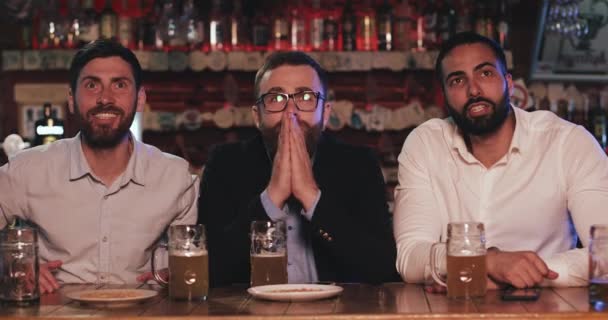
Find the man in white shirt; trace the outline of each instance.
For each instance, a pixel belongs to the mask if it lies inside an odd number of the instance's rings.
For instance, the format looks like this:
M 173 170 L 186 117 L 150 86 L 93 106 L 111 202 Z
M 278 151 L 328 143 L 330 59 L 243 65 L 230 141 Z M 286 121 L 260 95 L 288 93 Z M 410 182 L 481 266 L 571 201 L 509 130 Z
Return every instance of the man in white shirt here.
M 394 217 L 394 231 L 398 247 L 397 268 L 405 282 L 431 283 L 429 260 L 430 247 L 434 242 L 445 241 L 448 222 L 479 221 L 485 224 L 488 252 L 486 257 L 489 289 L 509 284 L 519 288 L 537 286 L 575 286 L 587 284 L 588 262 L 587 248 L 576 249 L 577 237 L 585 247 L 589 244 L 589 229 L 592 224 L 608 224 L 608 216 L 603 212 L 608 204 L 608 160 L 599 145 L 584 128 L 565 121 L 548 111 L 528 112 L 512 107 L 509 101 L 513 86 L 511 75 L 507 72 L 504 52 L 494 41 L 473 33 L 460 33 L 444 44 L 437 58 L 436 71 L 441 82 L 450 118 L 430 120 L 418 127 L 407 137 L 399 158 L 399 184 L 395 190 L 396 206 Z M 437 291 L 439 287 L 432 284 L 429 291 Z
M 18 154 L 0 169 L 0 229 L 16 216 L 37 227 L 39 232 L 40 276 L 40 288 L 42 293 L 55 291 L 61 283 L 137 283 L 137 277 L 148 270 L 151 252 L 169 224 L 192 224 L 196 222 L 198 185 L 188 171 L 188 163 L 183 159 L 163 153 L 158 149 L 135 140 L 129 130 L 136 111 L 142 111 L 147 96 L 141 83 L 141 68 L 134 54 L 115 41 L 97 40 L 87 45 L 75 55 L 70 70 L 69 110 L 80 120 L 81 130 L 77 136 L 27 150 Z

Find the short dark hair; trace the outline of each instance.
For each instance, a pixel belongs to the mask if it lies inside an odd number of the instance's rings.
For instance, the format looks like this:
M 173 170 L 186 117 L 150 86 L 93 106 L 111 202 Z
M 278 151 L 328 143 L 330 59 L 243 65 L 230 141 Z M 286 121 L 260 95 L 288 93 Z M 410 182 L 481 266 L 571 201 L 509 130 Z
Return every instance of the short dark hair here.
M 260 83 L 265 73 L 284 65 L 298 66 L 303 65 L 307 65 L 311 67 L 316 71 L 321 83 L 323 92 L 320 93 L 324 96 L 326 96 L 328 78 L 325 70 L 313 58 L 301 51 L 280 51 L 272 54 L 267 58 L 263 66 L 256 72 L 254 87 L 254 98 L 258 99 L 260 95 Z
M 139 90 L 141 84 L 142 72 L 141 66 L 133 52 L 116 41 L 107 39 L 98 39 L 87 44 L 76 53 L 70 65 L 69 74 L 70 87 L 73 93 L 75 93 L 79 75 L 84 66 L 92 60 L 96 58 L 102 58 L 118 56 L 128 63 L 131 67 L 135 84 L 136 90 Z
M 462 32 L 456 34 L 443 43 L 441 47 L 436 60 L 435 69 L 436 75 L 440 82 L 443 89 L 443 77 L 442 62 L 447 55 L 455 48 L 462 45 L 479 43 L 485 45 L 492 50 L 502 66 L 498 66 L 504 74 L 507 74 L 506 58 L 503 50 L 498 43 L 491 39 L 473 32 Z

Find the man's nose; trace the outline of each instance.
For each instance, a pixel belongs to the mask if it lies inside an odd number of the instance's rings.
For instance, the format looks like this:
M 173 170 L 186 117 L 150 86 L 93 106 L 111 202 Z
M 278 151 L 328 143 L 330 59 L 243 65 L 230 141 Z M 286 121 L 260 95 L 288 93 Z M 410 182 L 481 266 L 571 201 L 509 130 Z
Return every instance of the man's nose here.
M 472 80 L 469 82 L 468 91 L 468 95 L 471 97 L 476 97 L 481 95 L 481 88 L 476 80 Z
M 104 105 L 110 104 L 114 102 L 115 101 L 110 89 L 111 88 L 103 88 L 97 97 L 97 104 Z

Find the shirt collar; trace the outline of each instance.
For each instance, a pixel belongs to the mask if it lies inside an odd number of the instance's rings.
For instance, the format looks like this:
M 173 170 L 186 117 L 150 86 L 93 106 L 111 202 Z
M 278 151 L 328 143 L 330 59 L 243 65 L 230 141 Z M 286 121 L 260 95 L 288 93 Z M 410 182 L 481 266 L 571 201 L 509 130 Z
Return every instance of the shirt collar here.
M 521 153 L 524 140 L 524 137 L 527 126 L 523 118 L 523 113 L 528 111 L 521 110 L 520 108 L 511 105 L 511 109 L 514 114 L 516 122 L 514 132 L 509 149 L 509 155 L 514 152 Z M 478 162 L 475 158 L 469 151 L 463 136 L 460 130 L 451 117 L 446 120 L 450 122 L 452 129 L 449 133 L 451 137 L 451 145 L 452 149 L 458 152 L 464 160 L 470 163 Z
M 121 179 L 120 185 L 122 186 L 126 184 L 130 181 L 143 186 L 145 182 L 144 168 L 145 170 L 145 149 L 143 143 L 137 141 L 129 132 L 129 138 L 133 145 L 133 150 L 125 171 Z M 87 175 L 93 175 L 92 171 L 84 155 L 82 148 L 81 133 L 79 132 L 75 137 L 70 139 L 69 146 L 69 156 L 70 161 L 69 165 L 70 171 L 70 181 L 77 180 Z

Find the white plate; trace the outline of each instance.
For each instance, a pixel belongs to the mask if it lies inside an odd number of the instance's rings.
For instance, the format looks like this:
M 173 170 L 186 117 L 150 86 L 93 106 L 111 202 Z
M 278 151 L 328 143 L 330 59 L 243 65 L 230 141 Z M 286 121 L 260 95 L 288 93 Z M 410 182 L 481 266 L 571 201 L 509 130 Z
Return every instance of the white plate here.
M 269 285 L 252 287 L 247 290 L 252 296 L 257 298 L 278 301 L 309 301 L 333 297 L 338 295 L 343 291 L 343 287 L 332 285 L 310 284 L 282 284 L 278 285 Z
M 156 296 L 157 292 L 152 290 L 138 289 L 101 289 L 97 290 L 87 290 L 67 293 L 66 296 L 71 299 L 84 303 L 91 304 L 102 304 L 110 306 L 116 306 L 131 305 L 151 298 Z

